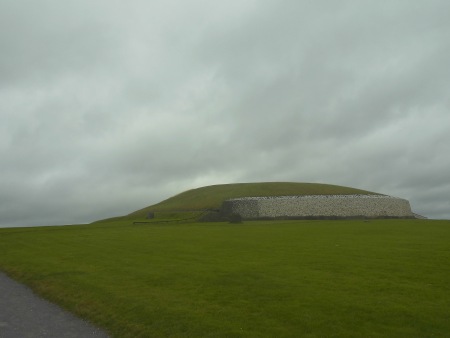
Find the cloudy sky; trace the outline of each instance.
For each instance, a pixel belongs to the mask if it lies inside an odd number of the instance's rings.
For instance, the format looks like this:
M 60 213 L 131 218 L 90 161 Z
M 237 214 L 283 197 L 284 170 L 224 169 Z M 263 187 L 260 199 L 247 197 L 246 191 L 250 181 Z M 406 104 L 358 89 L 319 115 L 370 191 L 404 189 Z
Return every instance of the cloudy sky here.
M 414 211 L 432 218 L 450 218 L 450 14 L 450 2 L 446 0 L 393 0 L 389 1 L 355 0 L 129 0 L 0 0 L 0 226 L 12 226 L 80 223 L 125 214 L 160 201 L 185 190 L 211 184 L 272 181 L 318 182 L 356 187 L 409 199 Z

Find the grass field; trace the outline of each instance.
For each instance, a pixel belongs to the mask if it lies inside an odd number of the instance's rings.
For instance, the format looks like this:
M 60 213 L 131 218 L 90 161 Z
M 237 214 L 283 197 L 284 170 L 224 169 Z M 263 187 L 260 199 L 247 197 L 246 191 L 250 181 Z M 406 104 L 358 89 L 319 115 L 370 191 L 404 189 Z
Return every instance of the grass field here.
M 133 225 L 128 221 L 75 226 L 0 229 L 0 268 L 16 279 L 29 285 L 38 293 L 106 329 L 115 337 L 448 337 L 450 330 L 450 221 L 412 220 L 379 220 L 367 222 L 356 221 L 318 221 L 250 222 L 234 225 L 226 223 Z

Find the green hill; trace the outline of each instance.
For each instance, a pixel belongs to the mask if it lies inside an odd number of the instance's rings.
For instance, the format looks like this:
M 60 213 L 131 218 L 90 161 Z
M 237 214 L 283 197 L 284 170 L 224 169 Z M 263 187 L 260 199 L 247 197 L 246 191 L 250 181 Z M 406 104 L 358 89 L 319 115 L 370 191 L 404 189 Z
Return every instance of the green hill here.
M 227 184 L 207 186 L 186 191 L 158 203 L 136 211 L 124 217 L 132 219 L 144 218 L 149 212 L 192 211 L 198 211 L 208 209 L 218 209 L 224 200 L 232 198 L 244 197 L 277 196 L 314 195 L 338 195 L 361 194 L 377 194 L 368 191 L 347 187 L 334 185 L 313 183 L 273 182 L 266 182 L 262 183 L 247 183 Z

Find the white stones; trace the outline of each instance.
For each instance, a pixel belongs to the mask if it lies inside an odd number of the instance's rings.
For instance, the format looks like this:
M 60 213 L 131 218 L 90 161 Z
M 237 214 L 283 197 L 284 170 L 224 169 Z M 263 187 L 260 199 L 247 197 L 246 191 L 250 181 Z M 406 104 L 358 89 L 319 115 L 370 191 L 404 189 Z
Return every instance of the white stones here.
M 410 218 L 414 217 L 409 204 L 407 200 L 384 195 L 309 195 L 307 196 L 254 197 L 248 197 L 232 199 L 225 201 L 222 206 L 222 212 L 226 214 L 238 213 L 245 219 L 270 218 L 352 218 L 360 217 L 363 218 Z

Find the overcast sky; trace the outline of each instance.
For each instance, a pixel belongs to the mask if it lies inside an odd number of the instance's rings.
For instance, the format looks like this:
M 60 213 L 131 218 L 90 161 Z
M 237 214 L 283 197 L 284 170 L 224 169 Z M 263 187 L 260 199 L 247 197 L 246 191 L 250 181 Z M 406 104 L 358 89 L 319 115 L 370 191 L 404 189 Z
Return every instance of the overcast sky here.
M 128 0 L 0 0 L 0 226 L 13 226 L 80 223 L 125 214 L 160 201 L 185 190 L 211 184 L 272 181 L 317 182 L 349 186 L 409 199 L 414 212 L 433 218 L 450 218 L 450 1 L 446 0 L 285 0 Z

